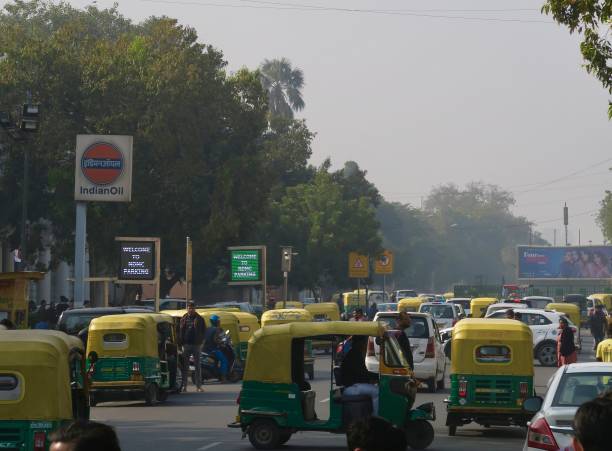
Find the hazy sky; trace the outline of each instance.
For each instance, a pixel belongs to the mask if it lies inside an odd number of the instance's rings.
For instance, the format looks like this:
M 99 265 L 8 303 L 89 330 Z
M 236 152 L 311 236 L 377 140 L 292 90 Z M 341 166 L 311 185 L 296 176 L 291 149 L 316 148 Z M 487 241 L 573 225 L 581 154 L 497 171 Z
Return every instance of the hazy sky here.
M 562 240 L 562 205 L 566 200 L 570 209 L 570 242 L 578 245 L 578 228 L 584 243 L 602 243 L 602 236 L 593 218 L 606 189 L 612 188 L 612 122 L 607 119 L 608 96 L 602 85 L 582 68 L 577 38 L 539 12 L 542 1 L 516 0 L 422 0 L 175 0 L 161 1 L 125 0 L 119 2 L 120 11 L 137 22 L 151 15 L 168 15 L 197 30 L 201 40 L 222 50 L 232 71 L 244 66 L 255 68 L 265 58 L 286 57 L 305 72 L 305 109 L 300 115 L 317 134 L 313 147 L 312 163 L 318 164 L 329 156 L 337 168 L 349 159 L 357 161 L 386 198 L 419 206 L 423 196 L 435 185 L 451 182 L 461 185 L 474 180 L 497 184 L 514 192 L 517 201 L 515 212 L 528 218 L 552 242 L 555 227 L 558 245 Z M 334 11 L 334 7 L 385 11 L 377 13 Z M 98 7 L 112 6 L 113 0 L 97 0 Z M 72 5 L 83 7 L 92 1 L 70 0 Z M 456 19 L 430 16 L 462 16 Z M 568 176 L 562 183 L 552 181 Z M 328 8 L 314 10 L 308 6 Z

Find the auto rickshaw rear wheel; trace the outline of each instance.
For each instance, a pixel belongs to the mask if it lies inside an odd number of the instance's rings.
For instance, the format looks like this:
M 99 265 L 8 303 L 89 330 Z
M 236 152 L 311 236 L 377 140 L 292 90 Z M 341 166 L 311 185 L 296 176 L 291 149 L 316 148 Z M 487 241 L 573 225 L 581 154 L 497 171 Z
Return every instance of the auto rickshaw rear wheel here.
M 426 380 L 426 383 L 428 387 L 428 392 L 431 393 L 436 393 L 437 389 L 437 385 L 436 376 L 434 376 L 429 379 Z
M 407 423 L 406 430 L 406 436 L 408 444 L 412 449 L 425 449 L 433 442 L 434 436 L 434 430 L 431 424 L 425 420 L 415 420 Z
M 265 450 L 274 449 L 280 445 L 281 441 L 281 433 L 277 424 L 273 420 L 265 419 L 260 419 L 254 421 L 249 427 L 248 434 L 250 443 L 257 449 L 261 449 Z
M 145 404 L 148 406 L 153 405 L 156 401 L 158 397 L 158 392 L 157 385 L 154 383 L 147 383 L 145 386 Z
M 281 431 L 280 434 L 280 439 L 279 444 L 282 445 L 288 442 L 290 439 L 292 435 L 292 433 L 288 431 Z

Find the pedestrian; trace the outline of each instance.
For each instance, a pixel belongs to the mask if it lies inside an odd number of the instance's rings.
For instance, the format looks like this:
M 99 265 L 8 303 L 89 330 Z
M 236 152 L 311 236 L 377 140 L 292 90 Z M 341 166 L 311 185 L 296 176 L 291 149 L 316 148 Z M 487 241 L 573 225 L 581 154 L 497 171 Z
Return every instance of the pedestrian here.
M 596 360 L 602 362 L 612 362 L 612 323 L 608 325 L 607 336 L 608 334 L 608 339 L 602 341 L 598 344 L 596 352 Z
M 572 330 L 569 326 L 568 320 L 564 317 L 560 317 L 559 324 L 560 332 L 557 337 L 557 349 L 558 367 L 577 362 L 576 348 L 574 342 L 574 334 Z
M 218 372 L 219 370 L 219 382 L 225 382 L 228 371 L 228 360 L 220 346 L 221 337 L 223 333 L 223 331 L 220 326 L 220 319 L 217 315 L 213 314 L 210 318 L 211 327 L 208 327 L 205 333 L 203 348 L 204 352 L 215 357 L 219 365 Z
M 47 304 L 45 299 L 42 299 L 38 308 L 34 314 L 34 329 L 49 329 L 48 317 L 47 308 Z
M 603 311 L 603 307 L 601 304 L 597 304 L 593 313 L 589 319 L 589 327 L 594 340 L 594 345 L 593 349 L 596 349 L 598 344 L 604 339 L 605 333 L 608 323 L 606 316 Z
M 368 316 L 370 320 L 374 320 L 374 318 L 377 312 L 378 312 L 377 303 L 375 302 L 373 302 L 370 306 L 368 310 Z
M 405 311 L 399 312 L 397 325 L 398 329 L 402 331 L 402 334 L 398 337 L 398 341 L 400 345 L 404 355 L 409 364 L 411 370 L 414 370 L 414 364 L 412 351 L 409 338 L 410 329 L 411 323 L 411 319 L 409 314 Z
M 195 302 L 189 301 L 187 305 L 187 313 L 181 318 L 179 328 L 179 339 L 182 346 L 185 359 L 189 362 L 189 357 L 193 356 L 195 371 L 195 376 L 197 389 L 198 393 L 203 391 L 201 386 L 202 382 L 200 360 L 202 345 L 206 331 L 206 327 L 204 319 L 195 311 Z M 186 374 L 183 378 L 186 390 L 187 379 Z
M 49 437 L 50 443 L 49 451 L 121 451 L 118 438 L 113 428 L 107 425 L 98 422 L 77 420 L 65 427 L 51 433 Z
M 515 319 L 514 310 L 512 309 L 507 309 L 505 313 L 506 319 Z
M 612 393 L 609 392 L 601 396 L 585 403 L 580 406 L 577 411 L 573 421 L 573 428 L 575 432 L 573 439 L 573 449 L 576 451 L 606 451 L 610 450 L 610 434 L 609 430 L 612 423 Z
M 364 316 L 362 308 L 357 308 L 353 311 L 353 315 L 350 321 L 354 321 L 359 322 L 366 321 L 366 319 Z
M 267 308 L 268 310 L 272 310 L 276 308 L 275 307 L 276 302 L 274 297 L 269 297 L 268 300 L 267 304 Z
M 372 416 L 352 423 L 348 428 L 347 435 L 348 450 L 353 451 L 392 451 L 405 450 L 407 447 L 407 441 L 405 433 L 385 419 L 377 416 Z

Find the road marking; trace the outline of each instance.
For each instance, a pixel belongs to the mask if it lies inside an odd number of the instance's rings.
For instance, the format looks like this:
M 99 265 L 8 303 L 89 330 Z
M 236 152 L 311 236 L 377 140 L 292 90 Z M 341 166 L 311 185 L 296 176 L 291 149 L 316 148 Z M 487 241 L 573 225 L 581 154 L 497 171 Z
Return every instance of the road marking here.
M 219 445 L 223 443 L 221 442 L 215 442 L 197 449 L 197 451 L 202 451 L 210 449 Z
M 320 401 L 322 403 L 328 402 L 330 398 L 326 398 Z

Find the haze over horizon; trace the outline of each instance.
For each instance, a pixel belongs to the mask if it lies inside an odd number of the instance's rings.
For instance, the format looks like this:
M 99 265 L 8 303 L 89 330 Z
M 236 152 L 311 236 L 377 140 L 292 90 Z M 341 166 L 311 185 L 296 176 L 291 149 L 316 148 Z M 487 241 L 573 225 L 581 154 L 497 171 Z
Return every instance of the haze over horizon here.
M 582 244 L 601 244 L 604 238 L 594 219 L 606 189 L 612 189 L 612 122 L 607 119 L 608 94 L 599 81 L 583 70 L 578 38 L 539 12 L 542 1 L 356 0 L 271 0 L 135 0 L 119 2 L 119 12 L 138 23 L 150 15 L 166 15 L 196 29 L 200 40 L 223 51 L 231 72 L 243 66 L 255 68 L 265 59 L 285 57 L 304 71 L 306 108 L 297 116 L 305 118 L 310 129 L 317 133 L 310 162 L 317 165 L 330 156 L 334 167 L 341 167 L 346 160 L 356 161 L 387 200 L 419 206 L 432 187 L 451 182 L 461 186 L 472 181 L 491 183 L 513 192 L 516 199 L 515 213 L 527 217 L 552 245 L 555 228 L 558 244 L 564 243 L 562 209 L 565 201 L 570 209 L 569 242 L 577 245 L 579 230 Z M 115 0 L 69 1 L 73 6 L 81 8 L 93 3 L 101 8 L 111 7 Z

